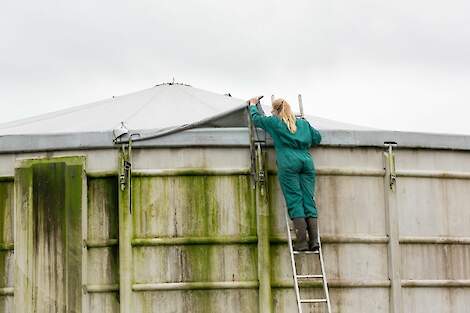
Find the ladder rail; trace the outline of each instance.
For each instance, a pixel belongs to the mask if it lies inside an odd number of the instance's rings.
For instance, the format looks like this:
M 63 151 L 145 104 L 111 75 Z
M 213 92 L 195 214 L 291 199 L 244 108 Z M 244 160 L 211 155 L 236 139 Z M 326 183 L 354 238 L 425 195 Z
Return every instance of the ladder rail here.
M 324 266 L 323 255 L 321 242 L 320 235 L 319 227 L 317 227 L 317 235 L 319 246 L 319 255 L 321 268 L 323 284 L 323 287 L 325 295 L 328 313 L 331 313 L 331 307 L 329 293 L 326 274 Z
M 293 248 L 292 243 L 292 238 L 289 225 L 289 218 L 287 212 L 286 213 L 286 226 L 288 237 L 288 243 L 290 255 L 293 274 L 294 283 L 294 287 L 296 296 L 298 311 L 298 313 L 303 313 L 301 304 L 302 304 L 300 297 L 300 293 L 298 283 L 296 266 L 295 261 Z

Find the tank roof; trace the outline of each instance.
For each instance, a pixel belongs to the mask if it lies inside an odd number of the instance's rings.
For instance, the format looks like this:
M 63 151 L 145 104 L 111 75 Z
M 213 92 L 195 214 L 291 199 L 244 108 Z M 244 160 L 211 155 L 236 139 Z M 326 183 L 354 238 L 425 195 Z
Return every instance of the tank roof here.
M 172 146 L 205 145 L 227 146 L 248 144 L 246 104 L 244 100 L 192 87 L 188 85 L 175 83 L 166 83 L 132 93 L 58 111 L 6 123 L 0 124 L 0 153 L 80 149 L 110 148 L 117 147 L 113 140 L 113 130 L 119 127 L 122 121 L 131 134 L 138 134 L 134 138 L 136 146 Z M 470 136 L 399 132 L 375 129 L 313 116 L 305 116 L 311 124 L 322 131 L 324 145 L 373 146 L 383 146 L 383 141 L 395 141 L 400 146 L 470 150 Z
M 169 83 L 157 85 L 153 87 L 132 93 L 58 111 L 0 124 L 0 135 L 51 134 L 98 132 L 110 131 L 117 127 L 124 122 L 129 129 L 149 130 L 164 129 L 193 123 L 235 110 L 245 105 L 244 100 L 196 88 L 184 84 Z M 320 129 L 368 129 L 364 127 L 312 116 L 306 117 Z

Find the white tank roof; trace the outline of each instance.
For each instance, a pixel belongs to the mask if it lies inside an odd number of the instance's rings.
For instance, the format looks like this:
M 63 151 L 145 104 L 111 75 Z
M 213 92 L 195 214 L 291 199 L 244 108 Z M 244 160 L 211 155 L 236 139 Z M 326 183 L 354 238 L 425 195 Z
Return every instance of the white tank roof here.
M 129 129 L 150 130 L 166 129 L 194 123 L 235 110 L 244 105 L 244 100 L 203 90 L 182 84 L 161 84 L 152 88 L 87 104 L 11 122 L 0 124 L 0 135 L 35 134 L 56 134 L 109 131 L 119 126 L 123 120 Z M 368 129 L 368 128 L 312 116 L 306 117 L 312 124 L 321 129 Z M 225 125 L 217 125 L 221 128 Z
M 114 149 L 120 146 L 114 142 L 113 130 L 124 121 L 131 134 L 139 134 L 133 138 L 135 147 L 234 146 L 249 146 L 246 104 L 244 100 L 199 89 L 183 84 L 162 84 L 137 92 L 55 112 L 2 124 L 0 124 L 0 153 L 14 153 L 23 152 L 92 149 Z M 370 146 L 383 148 L 384 142 L 396 142 L 398 147 L 470 150 L 470 136 L 405 132 L 372 129 L 313 116 L 306 116 L 312 125 L 321 130 L 322 136 L 322 145 L 331 146 Z M 125 142 L 130 138 L 125 135 L 119 139 Z M 269 113 L 269 107 L 264 109 Z

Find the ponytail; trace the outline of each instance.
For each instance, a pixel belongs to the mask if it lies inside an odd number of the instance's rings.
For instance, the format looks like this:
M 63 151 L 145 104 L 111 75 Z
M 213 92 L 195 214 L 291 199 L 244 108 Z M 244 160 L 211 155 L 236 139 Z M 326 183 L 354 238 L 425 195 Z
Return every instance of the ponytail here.
M 296 118 L 292 111 L 288 102 L 283 99 L 278 99 L 274 100 L 272 104 L 273 109 L 277 111 L 279 117 L 286 125 L 291 133 L 295 133 L 297 129 L 296 124 Z

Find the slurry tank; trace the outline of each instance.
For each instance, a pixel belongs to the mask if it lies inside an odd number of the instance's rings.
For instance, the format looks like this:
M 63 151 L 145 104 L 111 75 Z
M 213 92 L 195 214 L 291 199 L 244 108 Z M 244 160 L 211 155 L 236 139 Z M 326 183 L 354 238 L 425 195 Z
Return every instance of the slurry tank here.
M 178 84 L 162 84 L 143 91 L 41 116 L 0 125 L 0 312 L 166 313 L 173 312 L 297 312 L 285 223 L 285 205 L 276 177 L 275 155 L 268 137 L 267 147 L 266 211 L 260 211 L 256 184 L 253 180 L 246 111 L 242 100 Z M 318 175 L 316 193 L 325 262 L 333 313 L 384 312 L 467 312 L 470 302 L 470 136 L 398 132 L 369 129 L 308 116 L 312 124 L 322 130 L 323 143 L 312 151 Z M 301 284 L 303 295 L 315 297 L 323 291 L 316 281 Z M 317 263 L 300 258 L 297 267 L 304 273 L 320 272 Z M 130 131 L 114 143 L 112 129 L 119 127 L 121 120 Z M 304 312 L 326 312 L 322 306 L 304 305 Z M 128 146 L 129 134 L 134 134 L 131 153 Z M 130 170 L 125 169 L 126 161 L 131 164 Z M 269 223 L 260 226 L 260 218 Z

